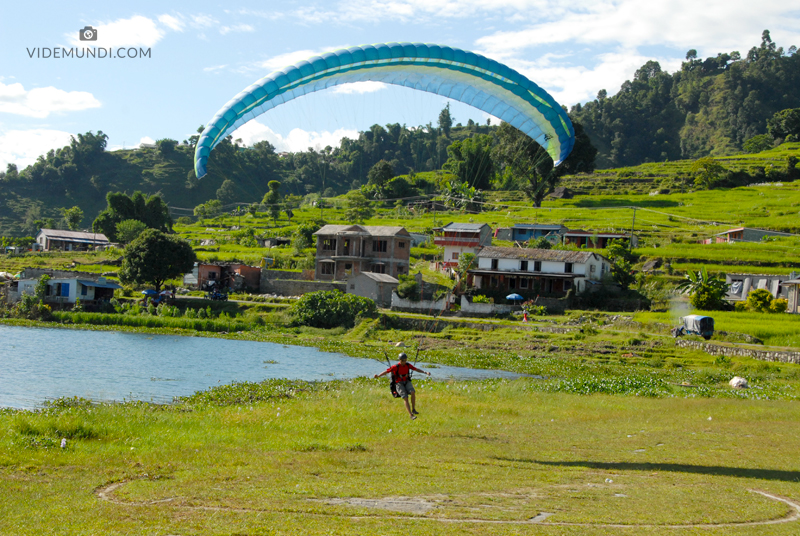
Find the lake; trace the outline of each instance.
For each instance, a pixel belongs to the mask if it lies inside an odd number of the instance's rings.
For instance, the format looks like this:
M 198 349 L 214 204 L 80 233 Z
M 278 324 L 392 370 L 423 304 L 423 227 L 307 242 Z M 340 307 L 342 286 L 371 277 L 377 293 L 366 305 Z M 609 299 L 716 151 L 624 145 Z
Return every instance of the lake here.
M 50 328 L 0 326 L 0 407 L 32 409 L 51 399 L 76 396 L 99 401 L 137 400 L 167 404 L 177 396 L 185 396 L 213 386 L 245 381 L 256 382 L 272 378 L 298 379 L 312 381 L 353 378 L 382 372 L 387 367 L 374 360 L 351 357 L 307 347 L 225 339 Z M 437 365 L 431 372 L 434 379 L 452 379 L 518 378 L 519 374 L 502 371 L 470 369 Z M 417 365 L 423 369 L 428 365 L 420 361 Z

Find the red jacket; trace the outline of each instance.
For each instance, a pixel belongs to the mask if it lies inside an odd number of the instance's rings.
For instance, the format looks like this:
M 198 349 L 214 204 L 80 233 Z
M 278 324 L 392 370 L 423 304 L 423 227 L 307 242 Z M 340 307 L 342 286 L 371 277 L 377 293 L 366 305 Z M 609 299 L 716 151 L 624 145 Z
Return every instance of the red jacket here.
M 423 371 L 415 367 L 409 363 L 404 364 L 398 363 L 389 368 L 386 372 L 390 372 L 394 381 L 399 382 L 404 382 L 410 380 L 410 370 L 421 372 Z

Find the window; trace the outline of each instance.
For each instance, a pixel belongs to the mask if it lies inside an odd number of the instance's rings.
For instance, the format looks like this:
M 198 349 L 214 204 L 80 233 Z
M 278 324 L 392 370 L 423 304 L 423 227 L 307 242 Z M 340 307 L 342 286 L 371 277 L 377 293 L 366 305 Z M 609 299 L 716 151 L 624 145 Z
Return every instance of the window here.
M 493 270 L 497 270 L 498 268 L 498 259 L 492 259 L 491 262 L 491 269 Z
M 375 273 L 382 273 L 380 274 L 386 273 L 385 266 L 384 264 L 375 264 L 373 265 L 372 266 L 372 272 Z
M 355 289 L 355 285 L 354 284 L 350 284 L 350 288 L 351 290 Z
M 329 251 L 335 251 L 336 249 L 336 239 L 323 239 L 322 244 L 322 250 Z
M 397 268 L 397 274 L 400 275 L 405 273 L 405 266 L 403 265 L 398 265 Z
M 375 252 L 386 252 L 387 250 L 387 241 L 385 240 L 374 240 L 372 244 L 372 251 Z
M 515 289 L 516 287 L 516 279 L 514 278 L 509 278 L 508 281 L 508 288 L 511 289 Z
M 573 271 L 573 263 L 565 263 L 564 270 L 565 273 L 572 273 Z
M 81 284 L 81 294 L 82 296 L 86 296 L 88 292 L 88 287 L 85 285 Z
M 533 271 L 537 272 L 541 272 L 541 261 L 534 261 L 534 269 Z
M 523 271 L 527 271 L 528 269 L 528 261 L 520 261 L 520 270 Z
M 209 275 L 209 280 L 216 280 L 218 275 L 218 273 L 216 272 L 209 272 L 208 277 Z
M 529 280 L 526 278 L 522 278 L 520 281 L 520 288 L 525 289 L 527 289 L 529 285 Z
M 398 241 L 398 247 L 404 249 L 406 247 L 406 243 L 404 241 L 400 241 L 399 243 Z
M 594 274 L 596 270 L 596 265 L 592 265 L 594 264 L 590 265 L 590 274 Z
M 325 263 L 320 263 L 320 271 L 322 275 L 333 275 L 333 272 L 334 264 L 329 262 L 323 262 Z
M 492 282 L 490 283 L 492 287 L 497 287 L 498 285 L 498 278 L 494 276 L 492 276 L 490 281 Z
M 457 252 L 453 252 L 452 255 L 452 260 L 458 260 L 459 256 L 459 253 Z

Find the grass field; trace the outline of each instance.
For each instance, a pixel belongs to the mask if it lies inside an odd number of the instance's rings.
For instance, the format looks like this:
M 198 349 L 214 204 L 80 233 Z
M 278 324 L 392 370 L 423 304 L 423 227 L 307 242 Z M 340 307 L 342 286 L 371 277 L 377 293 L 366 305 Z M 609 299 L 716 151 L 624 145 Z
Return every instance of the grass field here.
M 276 381 L 264 386 L 231 386 L 200 394 L 168 408 L 141 404 L 87 406 L 76 403 L 36 413 L 0 413 L 0 522 L 5 534 L 486 534 L 798 534 L 798 522 L 746 525 L 790 518 L 795 508 L 758 492 L 800 501 L 800 458 L 791 454 L 800 448 L 796 402 L 641 397 L 539 393 L 527 389 L 535 380 L 465 382 L 418 382 L 420 418 L 411 422 L 382 381 L 360 380 L 311 386 Z M 67 448 L 58 448 L 62 437 L 67 437 Z

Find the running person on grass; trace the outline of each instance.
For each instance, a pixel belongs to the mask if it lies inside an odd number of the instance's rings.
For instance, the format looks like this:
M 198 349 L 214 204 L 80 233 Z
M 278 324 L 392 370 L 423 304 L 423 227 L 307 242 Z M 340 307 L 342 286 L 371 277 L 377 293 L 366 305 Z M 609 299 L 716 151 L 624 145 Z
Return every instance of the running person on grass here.
M 411 370 L 426 374 L 430 377 L 430 373 L 417 368 L 407 362 L 407 355 L 404 353 L 399 353 L 399 362 L 380 374 L 374 375 L 375 379 L 390 373 L 395 381 L 397 393 L 403 398 L 406 408 L 412 420 L 415 419 L 418 413 L 415 408 L 415 391 L 411 379 Z M 409 394 L 412 402 L 409 405 Z

